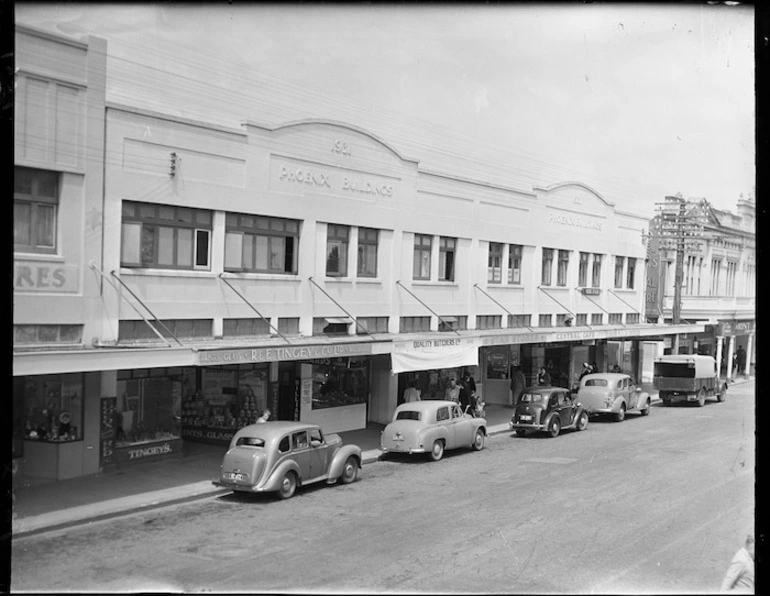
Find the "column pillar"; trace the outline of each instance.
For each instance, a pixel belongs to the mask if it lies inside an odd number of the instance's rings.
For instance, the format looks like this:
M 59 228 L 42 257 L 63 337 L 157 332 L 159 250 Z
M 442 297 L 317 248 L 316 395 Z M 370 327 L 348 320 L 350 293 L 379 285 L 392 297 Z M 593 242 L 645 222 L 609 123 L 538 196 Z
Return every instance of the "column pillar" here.
M 724 336 L 716 336 L 716 353 L 715 357 L 720 377 L 721 375 L 721 367 L 723 348 Z
M 675 355 L 679 354 L 679 349 L 680 341 L 679 334 L 675 334 L 672 339 L 672 354 Z
M 732 381 L 733 375 L 733 359 L 735 343 L 735 335 L 730 335 L 728 343 L 727 366 L 727 379 Z
M 752 332 L 748 337 L 746 349 L 746 358 L 745 367 L 744 371 L 740 371 L 748 378 L 750 374 L 750 369 L 753 347 L 753 339 L 754 335 Z

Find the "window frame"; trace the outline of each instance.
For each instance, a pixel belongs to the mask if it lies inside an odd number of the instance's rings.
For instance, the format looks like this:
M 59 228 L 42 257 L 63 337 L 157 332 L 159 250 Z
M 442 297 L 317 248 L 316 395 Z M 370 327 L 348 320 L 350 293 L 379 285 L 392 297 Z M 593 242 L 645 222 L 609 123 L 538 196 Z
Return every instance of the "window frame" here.
M 376 278 L 378 270 L 379 232 L 379 230 L 374 228 L 358 227 L 358 243 L 357 252 L 358 256 L 356 268 L 357 270 L 357 277 L 362 278 Z M 372 267 L 366 267 L 367 271 L 362 271 L 362 265 L 368 265 L 373 258 L 373 271 L 369 271 Z M 365 249 L 373 247 L 373 257 L 367 257 L 368 251 Z
M 567 285 L 567 281 L 569 266 L 569 257 L 570 251 L 560 249 L 558 250 L 557 273 L 557 287 L 564 287 Z
M 60 202 L 61 180 L 61 174 L 52 170 L 19 166 L 14 167 L 14 189 L 13 193 L 14 215 L 14 252 L 18 252 L 42 254 L 56 254 L 58 249 L 58 219 Z M 29 229 L 29 242 L 17 242 L 17 207 L 29 207 L 29 214 L 26 222 Z M 50 225 L 51 245 L 43 244 L 42 240 L 44 235 L 40 229 L 40 222 L 44 220 L 40 213 L 43 209 L 51 209 Z M 30 193 L 25 192 L 17 185 L 22 172 L 29 173 L 30 179 Z M 52 195 L 41 194 L 40 188 L 47 182 L 53 185 Z
M 453 282 L 455 273 L 455 263 L 457 244 L 457 238 L 443 236 L 439 238 L 439 268 L 438 277 L 439 281 L 446 281 Z
M 520 285 L 521 283 L 522 264 L 523 254 L 523 245 L 511 244 L 509 246 L 508 269 L 508 284 Z
M 332 224 L 327 224 L 326 261 L 326 277 L 347 277 L 348 273 L 348 252 L 350 241 L 350 235 L 351 227 L 346 225 Z M 330 269 L 331 250 L 336 248 L 338 253 L 337 260 L 337 267 L 336 271 Z
M 588 287 L 588 268 L 590 261 L 590 253 L 580 251 L 579 259 L 578 286 L 581 287 Z
M 626 289 L 634 289 L 635 285 L 636 265 L 637 258 L 632 257 L 628 257 L 627 261 L 626 278 Z
M 623 282 L 625 261 L 625 257 L 621 256 L 616 256 L 615 265 L 614 288 L 618 289 L 623 287 Z
M 425 281 L 430 280 L 431 274 L 431 263 L 432 245 L 433 237 L 430 235 L 414 233 L 413 261 L 413 280 L 418 280 Z M 426 271 L 423 265 L 427 263 Z M 424 259 L 427 254 L 427 261 Z
M 599 288 L 601 285 L 601 277 L 602 261 L 603 255 L 599 253 L 593 253 L 592 271 L 591 280 L 593 288 Z
M 543 247 L 542 250 L 541 273 L 541 285 L 546 286 L 552 286 L 553 255 L 554 249 Z
M 504 247 L 504 243 L 493 242 L 489 242 L 488 255 L 488 274 L 487 279 L 488 283 L 497 284 L 502 283 L 502 262 Z
M 284 275 L 296 275 L 298 266 L 298 252 L 301 220 L 235 212 L 226 212 L 225 225 L 225 253 L 224 270 L 230 272 L 239 272 Z M 260 245 L 266 253 L 264 267 L 260 267 Z M 277 254 L 281 255 L 282 265 L 274 266 L 273 256 Z M 231 254 L 229 250 L 237 250 L 238 256 Z M 238 243 L 237 247 L 231 245 L 232 240 Z M 249 253 L 247 261 L 245 252 L 248 248 Z M 245 242 L 246 238 L 250 239 L 247 247 Z M 283 246 L 278 248 L 279 239 Z

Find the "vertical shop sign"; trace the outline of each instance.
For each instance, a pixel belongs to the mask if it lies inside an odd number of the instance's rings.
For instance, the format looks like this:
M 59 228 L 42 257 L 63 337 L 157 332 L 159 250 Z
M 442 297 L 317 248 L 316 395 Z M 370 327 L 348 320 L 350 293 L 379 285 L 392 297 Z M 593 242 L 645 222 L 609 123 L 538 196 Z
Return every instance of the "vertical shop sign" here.
M 101 398 L 100 407 L 100 467 L 108 466 L 114 463 L 113 457 L 115 446 L 116 429 L 115 426 L 115 416 L 117 397 L 107 397 Z
M 300 383 L 299 379 L 295 379 L 294 384 L 294 399 L 295 403 L 294 414 L 294 420 L 299 422 L 300 418 Z
M 279 406 L 279 383 L 275 382 L 270 383 L 271 395 L 271 406 L 270 408 L 275 418 L 278 418 Z
M 303 378 L 301 382 L 301 405 L 305 412 L 309 412 L 312 408 L 312 400 L 313 378 Z

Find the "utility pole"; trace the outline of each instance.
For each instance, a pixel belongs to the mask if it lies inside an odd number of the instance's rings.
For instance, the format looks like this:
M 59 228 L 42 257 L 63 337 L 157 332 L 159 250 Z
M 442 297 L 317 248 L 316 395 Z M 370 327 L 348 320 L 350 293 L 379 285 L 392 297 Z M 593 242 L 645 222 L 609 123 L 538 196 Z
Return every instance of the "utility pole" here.
M 672 307 L 672 323 L 676 325 L 681 322 L 682 289 L 684 274 L 684 260 L 685 252 L 699 250 L 703 239 L 703 228 L 705 221 L 703 209 L 705 199 L 698 203 L 688 202 L 678 192 L 676 196 L 666 196 L 664 203 L 658 203 L 658 219 L 656 232 L 658 236 L 661 251 L 675 251 L 674 301 Z

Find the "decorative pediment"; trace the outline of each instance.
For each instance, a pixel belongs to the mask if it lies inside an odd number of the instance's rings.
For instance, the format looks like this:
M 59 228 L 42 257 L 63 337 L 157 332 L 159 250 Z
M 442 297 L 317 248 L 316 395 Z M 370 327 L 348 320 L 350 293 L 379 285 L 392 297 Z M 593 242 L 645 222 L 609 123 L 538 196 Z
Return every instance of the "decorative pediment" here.
M 603 211 L 608 207 L 614 207 L 614 203 L 612 203 L 603 198 L 598 192 L 587 185 L 579 182 L 563 182 L 544 187 L 535 187 L 534 189 L 537 194 L 547 199 L 553 206 L 565 209 L 581 211 Z

